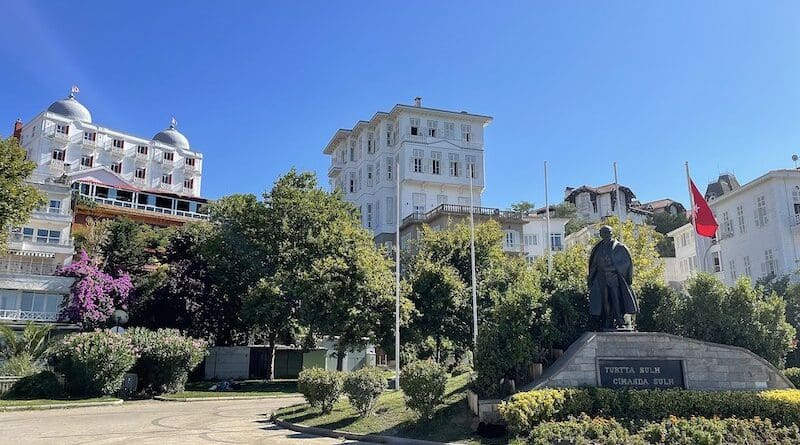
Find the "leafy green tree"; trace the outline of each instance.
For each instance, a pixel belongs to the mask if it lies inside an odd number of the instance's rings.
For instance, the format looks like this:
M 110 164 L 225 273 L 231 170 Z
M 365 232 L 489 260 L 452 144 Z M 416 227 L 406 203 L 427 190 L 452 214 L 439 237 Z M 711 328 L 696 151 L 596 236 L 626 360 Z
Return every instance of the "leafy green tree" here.
M 535 208 L 534 202 L 522 200 L 514 203 L 511 206 L 511 210 L 516 213 L 525 214 L 532 212 Z
M 271 361 L 268 371 L 267 379 L 273 379 L 275 354 L 274 353 L 276 345 L 279 339 L 292 338 L 298 328 L 297 324 L 296 315 L 289 315 L 298 309 L 297 302 L 292 300 L 286 301 L 293 296 L 281 290 L 280 284 L 265 278 L 254 285 L 244 297 L 242 307 L 242 320 L 252 329 L 251 336 L 263 336 L 267 340 L 271 353 Z
M 688 219 L 685 214 L 680 213 L 674 215 L 668 212 L 663 212 L 655 214 L 648 218 L 647 224 L 653 226 L 656 232 L 665 235 L 658 240 L 657 247 L 657 251 L 661 257 L 675 257 L 675 251 L 674 240 L 670 237 L 666 236 L 666 234 L 688 223 Z
M 578 215 L 577 208 L 575 205 L 569 202 L 564 202 L 557 205 L 553 206 L 553 212 L 552 216 L 556 218 L 566 218 L 568 221 L 565 227 L 565 235 L 572 234 L 589 225 L 588 221 Z
M 114 220 L 104 219 L 97 219 L 89 217 L 84 225 L 75 226 L 72 233 L 76 246 L 76 251 L 85 251 L 88 255 L 101 263 L 105 262 L 103 255 L 103 246 L 106 242 L 108 237 L 109 226 Z
M 37 165 L 33 162 L 26 160 L 26 152 L 18 143 L 17 139 L 12 137 L 5 139 L 0 138 L 0 233 L 6 234 L 14 227 L 20 226 L 28 220 L 32 211 L 44 203 L 44 195 L 35 187 L 25 181 Z M 6 236 L 0 236 L 0 252 L 5 251 L 6 247 Z

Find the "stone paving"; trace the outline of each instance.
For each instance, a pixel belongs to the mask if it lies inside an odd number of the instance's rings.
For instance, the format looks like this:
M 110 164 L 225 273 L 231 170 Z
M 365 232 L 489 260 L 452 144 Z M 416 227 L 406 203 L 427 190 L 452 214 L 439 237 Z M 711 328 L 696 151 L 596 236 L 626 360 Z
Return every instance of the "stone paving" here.
M 118 444 L 125 443 L 148 444 L 202 444 L 215 443 L 295 445 L 324 445 L 356 442 L 312 436 L 282 429 L 269 422 L 268 415 L 277 408 L 300 402 L 301 398 L 275 398 L 258 400 L 181 402 L 137 401 L 112 406 L 0 413 L 0 444 Z

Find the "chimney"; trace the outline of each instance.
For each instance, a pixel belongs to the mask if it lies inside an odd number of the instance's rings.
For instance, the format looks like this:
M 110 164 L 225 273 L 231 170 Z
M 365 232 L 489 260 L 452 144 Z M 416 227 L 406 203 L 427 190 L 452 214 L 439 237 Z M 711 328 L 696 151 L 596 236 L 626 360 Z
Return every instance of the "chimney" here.
M 423 98 L 418 96 L 414 98 L 414 106 L 417 107 L 421 107 L 422 99 Z
M 17 119 L 14 124 L 13 135 L 13 137 L 17 139 L 18 141 L 21 140 L 23 124 L 21 119 Z

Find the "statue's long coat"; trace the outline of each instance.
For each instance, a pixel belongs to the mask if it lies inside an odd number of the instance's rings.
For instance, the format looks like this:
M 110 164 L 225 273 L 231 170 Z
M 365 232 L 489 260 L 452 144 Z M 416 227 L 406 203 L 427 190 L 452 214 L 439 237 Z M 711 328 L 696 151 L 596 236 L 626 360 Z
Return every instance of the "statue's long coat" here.
M 633 266 L 631 256 L 626 246 L 616 240 L 613 240 L 611 257 L 617 273 L 620 278 L 620 292 L 622 300 L 621 310 L 626 314 L 635 314 L 639 312 L 639 309 L 636 297 L 630 286 L 633 278 Z M 594 246 L 590 254 L 588 283 L 590 292 L 590 314 L 594 316 L 599 316 L 602 314 L 604 289 L 603 288 L 604 280 L 598 279 L 597 274 L 603 273 L 598 264 L 596 264 L 595 258 L 602 243 L 601 242 Z

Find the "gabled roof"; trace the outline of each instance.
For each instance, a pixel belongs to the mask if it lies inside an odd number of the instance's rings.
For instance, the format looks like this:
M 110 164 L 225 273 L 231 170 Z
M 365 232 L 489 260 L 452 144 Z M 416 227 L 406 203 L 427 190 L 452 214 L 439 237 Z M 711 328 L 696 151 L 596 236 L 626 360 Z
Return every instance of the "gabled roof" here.
M 574 189 L 570 190 L 564 200 L 567 201 L 574 200 L 577 195 L 584 192 L 587 192 L 591 194 L 606 194 L 615 192 L 617 185 L 613 183 L 608 184 L 595 187 L 583 185 Z M 623 191 L 630 200 L 635 199 L 635 195 L 630 188 L 621 184 L 619 185 L 620 191 Z

